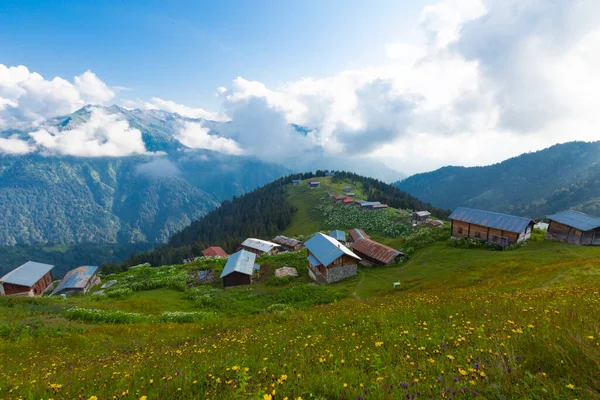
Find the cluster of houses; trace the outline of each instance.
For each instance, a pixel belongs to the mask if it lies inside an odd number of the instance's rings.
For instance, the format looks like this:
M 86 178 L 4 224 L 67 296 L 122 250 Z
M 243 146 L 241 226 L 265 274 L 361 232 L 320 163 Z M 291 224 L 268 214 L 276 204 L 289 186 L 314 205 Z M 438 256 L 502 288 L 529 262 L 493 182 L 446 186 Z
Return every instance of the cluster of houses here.
M 280 235 L 270 241 L 254 238 L 244 240 L 236 253 L 229 255 L 221 247 L 213 246 L 202 251 L 204 257 L 228 258 L 220 277 L 225 287 L 248 285 L 260 276 L 261 267 L 256 262 L 256 258 L 265 254 L 273 256 L 284 251 L 296 252 L 306 248 L 309 276 L 315 281 L 321 283 L 332 283 L 356 275 L 359 264 L 368 266 L 394 264 L 404 257 L 404 253 L 376 241 L 361 229 L 356 228 L 349 231 L 333 230 L 326 234 L 319 232 L 305 242 Z M 564 211 L 547 217 L 549 223 L 537 224 L 532 219 L 494 212 L 463 207 L 457 207 L 448 218 L 451 223 L 451 236 L 456 239 L 471 238 L 505 247 L 520 243 L 529 239 L 535 226 L 547 229 L 547 238 L 580 245 L 600 245 L 600 218 L 572 210 Z M 53 282 L 51 265 L 29 261 L 0 278 L 0 295 L 37 296 L 44 294 L 57 295 L 84 294 L 101 281 L 98 275 L 99 268 L 94 266 L 82 266 L 68 272 L 55 288 Z M 415 211 L 411 217 L 412 223 L 436 227 L 442 225 L 442 221 L 432 219 L 428 211 Z M 298 276 L 296 268 L 283 267 L 274 272 L 276 276 Z M 346 197 L 351 197 L 348 191 Z M 336 202 L 338 196 L 333 196 Z
M 339 195 L 333 192 L 327 191 L 327 195 L 335 202 L 340 203 L 346 205 L 355 205 L 359 207 L 364 210 L 369 210 L 378 211 L 388 209 L 389 207 L 388 205 L 380 203 L 379 201 L 369 201 L 365 200 L 355 199 L 355 194 L 350 186 L 346 186 L 343 190 L 344 190 L 344 195 Z
M 39 296 L 44 294 L 57 295 L 84 294 L 88 292 L 90 288 L 100 283 L 98 272 L 99 268 L 95 266 L 82 266 L 68 272 L 58 284 L 55 288 L 52 276 L 53 265 L 29 261 L 3 276 L 0 280 L 0 295 L 27 296 Z

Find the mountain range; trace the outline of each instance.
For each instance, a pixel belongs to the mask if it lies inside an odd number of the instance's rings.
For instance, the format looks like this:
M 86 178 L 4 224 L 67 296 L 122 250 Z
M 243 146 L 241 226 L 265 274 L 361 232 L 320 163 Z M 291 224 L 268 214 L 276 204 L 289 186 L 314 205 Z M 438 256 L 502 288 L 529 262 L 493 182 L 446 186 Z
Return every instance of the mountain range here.
M 536 218 L 569 208 L 600 216 L 600 142 L 572 142 L 556 145 L 540 151 L 524 154 L 493 165 L 481 167 L 464 167 L 450 166 L 441 168 L 432 172 L 417 174 L 395 184 L 396 187 L 438 207 L 450 209 L 460 206 L 478 208 Z
M 116 106 L 108 107 L 87 106 L 68 116 L 51 120 L 46 124 L 57 132 L 74 129 L 89 121 L 92 113 L 99 108 L 128 122 L 129 126 L 140 131 L 147 153 L 115 157 L 79 157 L 36 152 L 23 155 L 4 155 L 0 157 L 0 227 L 0 245 L 43 243 L 75 244 L 88 242 L 99 243 L 164 242 L 173 234 L 216 207 L 222 201 L 254 189 L 290 172 L 286 168 L 241 155 L 234 155 L 203 149 L 195 149 L 185 146 L 178 138 L 178 129 L 182 123 L 193 121 L 209 127 L 212 121 L 196 120 L 157 110 L 127 110 Z M 0 137 L 29 138 L 29 131 L 12 131 L 0 132 Z

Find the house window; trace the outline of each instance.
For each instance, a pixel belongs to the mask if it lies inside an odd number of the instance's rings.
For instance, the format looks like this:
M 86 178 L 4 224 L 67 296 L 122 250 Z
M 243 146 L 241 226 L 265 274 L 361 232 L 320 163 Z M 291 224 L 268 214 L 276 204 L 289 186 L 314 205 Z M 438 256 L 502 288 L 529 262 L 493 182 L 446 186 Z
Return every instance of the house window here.
M 476 238 L 480 238 L 481 236 L 480 232 L 475 232 L 474 237 Z
M 463 229 L 462 227 L 458 227 L 458 231 L 457 229 L 458 234 L 463 234 Z

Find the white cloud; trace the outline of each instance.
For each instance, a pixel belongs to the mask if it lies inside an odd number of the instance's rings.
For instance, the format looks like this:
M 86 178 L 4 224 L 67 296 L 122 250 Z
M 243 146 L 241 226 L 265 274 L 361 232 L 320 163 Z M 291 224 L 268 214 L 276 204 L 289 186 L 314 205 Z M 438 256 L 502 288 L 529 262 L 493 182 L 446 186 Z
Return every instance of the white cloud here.
M 110 89 L 92 73 L 88 71 L 74 78 L 74 84 L 58 76 L 48 81 L 42 75 L 30 71 L 24 66 L 10 67 L 0 64 L 0 129 L 22 129 L 39 125 L 49 118 L 68 114 L 88 104 L 107 104 L 114 96 L 114 92 Z
M 217 135 L 211 134 L 209 128 L 203 127 L 200 123 L 184 121 L 176 137 L 181 143 L 190 148 L 197 149 L 206 149 L 220 152 L 226 154 L 238 155 L 243 154 L 243 150 L 236 141 L 228 138 L 221 137 Z
M 34 147 L 25 141 L 20 139 L 15 135 L 8 138 L 0 138 L 0 154 L 6 154 L 21 155 L 29 153 L 34 151 Z
M 162 99 L 157 97 L 153 97 L 151 104 L 157 109 L 180 114 L 180 115 L 191 118 L 196 118 L 209 120 L 216 121 L 226 121 L 228 120 L 227 116 L 214 112 L 210 112 L 200 108 L 194 108 L 190 107 L 167 100 Z
M 31 138 L 37 147 L 43 152 L 54 154 L 89 157 L 97 157 L 108 156 L 115 157 L 136 154 L 147 154 L 141 132 L 137 129 L 130 127 L 127 121 L 121 119 L 115 114 L 108 114 L 101 109 L 93 108 L 88 121 L 72 129 L 60 130 L 55 127 L 45 127 L 30 133 Z

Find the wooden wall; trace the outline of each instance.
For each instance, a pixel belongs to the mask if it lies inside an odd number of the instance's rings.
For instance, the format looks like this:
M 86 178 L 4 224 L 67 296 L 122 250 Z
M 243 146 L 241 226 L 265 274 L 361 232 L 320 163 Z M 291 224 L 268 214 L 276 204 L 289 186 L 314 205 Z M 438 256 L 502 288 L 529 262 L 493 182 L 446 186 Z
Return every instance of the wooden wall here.
M 31 287 L 9 284 L 11 283 L 3 283 L 5 294 L 7 295 L 25 293 L 32 291 L 34 296 L 38 296 L 42 294 L 52 283 L 52 278 L 50 272 L 45 275 L 37 282 Z
M 547 233 L 547 238 L 574 244 L 591 245 L 600 245 L 600 230 L 583 231 L 555 221 L 550 221 Z
M 224 277 L 223 276 L 223 281 L 224 287 L 229 287 L 243 285 L 247 285 L 251 284 L 251 276 L 235 271 L 234 272 Z
M 532 229 L 528 226 L 528 234 L 524 235 L 520 235 L 517 233 L 504 231 L 475 224 L 471 224 L 466 222 L 453 220 L 452 223 L 452 230 L 451 235 L 456 238 L 464 238 L 468 237 L 472 238 L 500 244 L 505 244 L 504 242 L 508 239 L 509 244 L 514 244 L 526 239 L 528 239 Z

